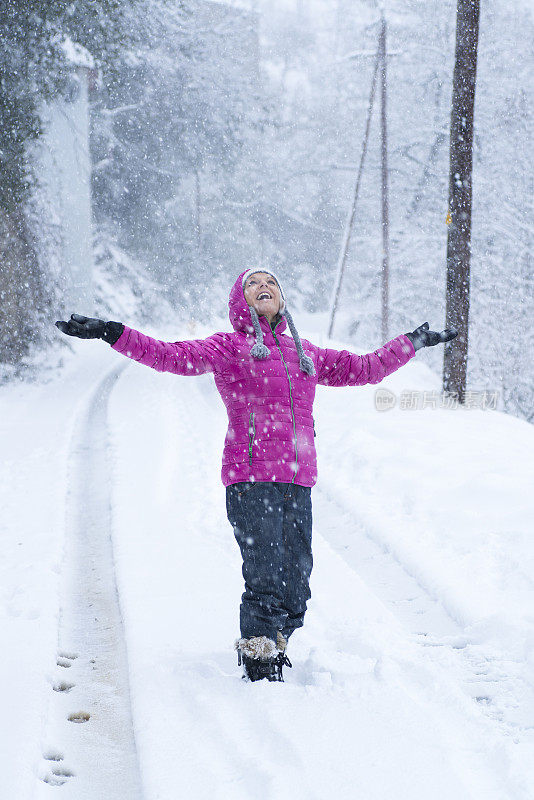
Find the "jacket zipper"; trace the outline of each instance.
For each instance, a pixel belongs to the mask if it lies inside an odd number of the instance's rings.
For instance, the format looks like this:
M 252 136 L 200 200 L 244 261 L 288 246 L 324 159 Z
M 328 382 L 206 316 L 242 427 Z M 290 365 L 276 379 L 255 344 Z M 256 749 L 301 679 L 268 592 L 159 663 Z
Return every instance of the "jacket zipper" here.
M 253 446 L 255 435 L 255 413 L 251 411 L 249 418 L 249 465 L 252 466 L 252 454 Z
M 293 483 L 296 477 L 298 469 L 298 451 L 296 429 L 296 424 L 294 411 L 291 380 L 288 368 L 283 355 L 276 332 L 276 328 L 280 321 L 280 319 L 275 325 L 272 331 L 275 342 L 280 354 L 283 365 L 284 365 L 288 380 L 289 387 L 290 407 L 293 426 L 295 453 L 295 471 L 292 478 L 291 483 Z

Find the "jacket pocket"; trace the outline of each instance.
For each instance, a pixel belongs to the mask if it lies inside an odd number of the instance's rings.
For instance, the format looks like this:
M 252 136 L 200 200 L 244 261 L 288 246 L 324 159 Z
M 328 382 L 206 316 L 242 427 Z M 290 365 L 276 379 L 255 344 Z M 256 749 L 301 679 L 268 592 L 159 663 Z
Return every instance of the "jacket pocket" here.
M 249 416 L 249 430 L 248 428 L 249 436 L 249 446 L 248 450 L 249 458 L 249 465 L 252 466 L 252 455 L 255 433 L 255 415 L 252 411 Z

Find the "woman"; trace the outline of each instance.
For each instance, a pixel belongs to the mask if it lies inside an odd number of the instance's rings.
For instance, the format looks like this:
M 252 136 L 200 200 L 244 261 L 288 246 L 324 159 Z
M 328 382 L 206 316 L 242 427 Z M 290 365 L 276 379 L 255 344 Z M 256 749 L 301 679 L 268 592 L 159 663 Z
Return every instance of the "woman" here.
M 216 333 L 206 339 L 171 343 L 161 342 L 117 322 L 106 322 L 73 314 L 68 322 L 55 322 L 63 333 L 84 338 L 102 338 L 119 352 L 154 369 L 186 376 L 212 372 L 230 419 L 223 452 L 222 479 L 226 489 L 227 514 L 242 554 L 245 588 L 240 609 L 241 638 L 236 642 L 239 663 L 244 665 L 244 676 L 250 680 L 283 681 L 282 666 L 291 666 L 286 654 L 287 641 L 295 629 L 302 626 L 310 591 L 309 580 L 312 567 L 311 534 L 312 527 L 311 490 L 317 478 L 312 411 L 316 385 L 340 386 L 376 384 L 410 360 L 418 348 L 448 341 L 457 335 L 455 331 L 432 332 L 425 323 L 411 333 L 400 335 L 371 354 L 361 355 L 319 347 L 300 339 L 286 305 L 280 282 L 271 271 L 248 270 L 240 275 L 230 291 L 229 312 L 234 333 Z M 291 336 L 284 333 L 288 326 Z

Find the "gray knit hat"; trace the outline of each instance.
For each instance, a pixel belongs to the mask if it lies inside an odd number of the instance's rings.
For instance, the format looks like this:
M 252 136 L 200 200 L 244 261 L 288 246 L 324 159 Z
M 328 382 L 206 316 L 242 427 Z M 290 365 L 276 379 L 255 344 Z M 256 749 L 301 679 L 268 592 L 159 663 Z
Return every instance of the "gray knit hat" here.
M 276 274 L 270 270 L 262 268 L 249 269 L 243 276 L 242 283 L 244 289 L 246 282 L 251 275 L 259 272 L 263 272 L 273 277 L 276 281 L 280 290 L 281 296 L 281 300 L 279 314 L 285 318 L 294 341 L 299 358 L 300 369 L 309 375 L 315 375 L 315 370 L 313 362 L 310 356 L 306 355 L 303 349 L 299 335 L 287 306 L 281 284 Z M 263 341 L 263 334 L 256 309 L 252 306 L 249 306 L 252 322 L 254 328 L 256 341 L 250 351 L 252 356 L 256 359 L 264 359 L 268 357 L 270 353 L 268 348 Z

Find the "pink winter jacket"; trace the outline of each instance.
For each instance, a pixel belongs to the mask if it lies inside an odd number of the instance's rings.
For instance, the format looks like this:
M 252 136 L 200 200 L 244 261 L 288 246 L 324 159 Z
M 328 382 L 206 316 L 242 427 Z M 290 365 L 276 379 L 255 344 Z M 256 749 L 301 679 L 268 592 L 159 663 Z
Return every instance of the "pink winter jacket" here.
M 312 376 L 302 372 L 293 338 L 283 333 L 287 324 L 283 316 L 273 332 L 265 316 L 259 319 L 270 355 L 265 360 L 256 360 L 249 354 L 255 340 L 249 308 L 245 300 L 242 287 L 242 272 L 232 288 L 229 299 L 229 314 L 234 333 L 216 333 L 206 339 L 171 343 L 160 341 L 127 327 L 113 346 L 115 350 L 155 370 L 184 376 L 213 372 L 216 385 L 226 407 L 229 421 L 222 460 L 222 480 L 225 486 L 242 481 L 270 481 L 289 482 L 312 487 L 317 481 L 317 472 L 312 409 L 317 384 L 336 387 L 376 384 L 408 362 L 416 354 L 412 342 L 402 333 L 371 354 L 361 355 L 318 347 L 302 339 L 303 351 L 313 359 L 316 374 Z

